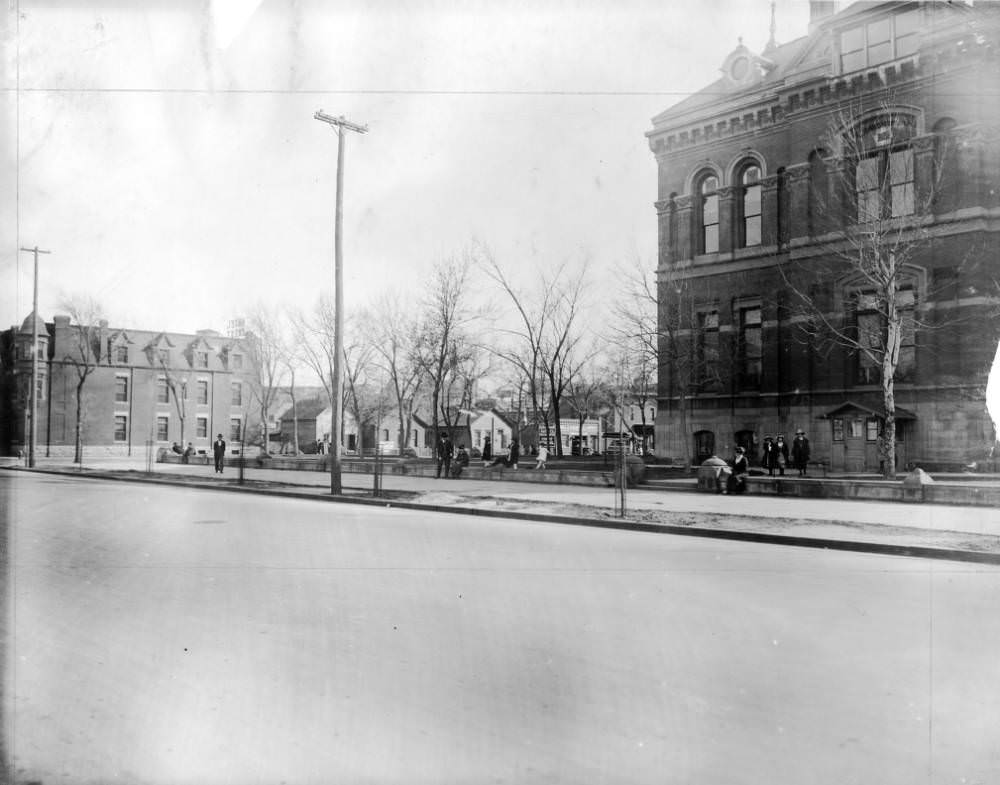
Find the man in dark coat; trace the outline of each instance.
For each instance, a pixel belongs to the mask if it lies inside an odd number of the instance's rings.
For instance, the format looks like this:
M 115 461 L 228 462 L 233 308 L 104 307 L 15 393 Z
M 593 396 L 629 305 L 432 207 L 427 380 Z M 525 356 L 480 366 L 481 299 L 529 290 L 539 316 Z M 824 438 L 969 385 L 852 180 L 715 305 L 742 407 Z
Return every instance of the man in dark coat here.
M 508 465 L 517 471 L 520 452 L 519 443 L 515 438 L 511 441 L 508 460 Z
M 774 471 L 778 466 L 778 451 L 772 436 L 769 435 L 764 438 L 762 449 L 762 462 L 764 467 L 770 476 L 774 476 Z
M 213 444 L 213 453 L 216 473 L 223 473 L 226 444 L 221 433 L 219 433 L 217 439 Z
M 802 429 L 798 429 L 792 444 L 791 453 L 793 465 L 798 470 L 799 476 L 806 476 L 807 466 L 810 456 L 810 444 Z
M 446 479 L 449 475 L 453 449 L 453 444 L 445 432 L 441 432 L 439 438 L 436 448 L 436 453 L 437 467 L 436 478 L 441 478 L 443 468 Z

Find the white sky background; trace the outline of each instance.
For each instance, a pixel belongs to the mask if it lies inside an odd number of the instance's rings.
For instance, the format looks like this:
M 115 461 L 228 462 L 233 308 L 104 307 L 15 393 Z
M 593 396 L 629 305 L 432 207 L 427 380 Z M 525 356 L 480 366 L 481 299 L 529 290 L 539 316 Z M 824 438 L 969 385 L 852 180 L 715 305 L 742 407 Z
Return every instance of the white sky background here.
M 525 282 L 543 264 L 589 257 L 601 291 L 610 292 L 610 270 L 637 256 L 656 265 L 656 165 L 644 135 L 654 115 L 713 80 L 740 35 L 757 52 L 768 39 L 769 0 L 538 0 L 531 2 L 409 0 L 134 2 L 21 2 L 4 8 L 0 204 L 0 326 L 19 324 L 32 308 L 31 256 L 16 249 L 36 244 L 53 252 L 41 258 L 39 310 L 50 321 L 63 295 L 80 293 L 102 301 L 112 325 L 153 330 L 218 329 L 254 302 L 311 305 L 321 291 L 332 292 L 336 135 L 311 117 L 318 108 L 370 126 L 370 133 L 346 137 L 344 244 L 346 301 L 359 305 L 386 288 L 396 288 L 416 305 L 420 285 L 433 263 L 478 239 L 490 247 L 503 266 Z M 807 32 L 808 1 L 778 0 L 778 41 L 789 41 Z

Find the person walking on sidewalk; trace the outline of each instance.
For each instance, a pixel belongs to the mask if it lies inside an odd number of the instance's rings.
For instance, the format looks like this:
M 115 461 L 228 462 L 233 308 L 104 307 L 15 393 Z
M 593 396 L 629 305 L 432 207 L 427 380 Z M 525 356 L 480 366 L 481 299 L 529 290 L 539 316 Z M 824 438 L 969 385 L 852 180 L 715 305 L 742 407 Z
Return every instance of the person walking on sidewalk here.
M 807 467 L 810 456 L 810 444 L 802 429 L 798 429 L 794 440 L 793 440 L 791 453 L 793 465 L 798 471 L 799 476 L 806 476 Z
M 219 433 L 217 439 L 213 444 L 213 452 L 215 468 L 216 473 L 223 473 L 226 445 L 226 444 L 221 433 Z
M 442 431 L 439 436 L 439 440 L 436 447 L 437 470 L 436 475 L 436 479 L 441 477 L 443 467 L 445 478 L 449 476 L 453 450 L 453 445 L 446 433 Z
M 518 467 L 518 461 L 520 453 L 519 443 L 516 439 L 512 439 L 509 452 L 508 463 L 515 471 Z
M 546 467 L 546 463 L 548 455 L 548 448 L 544 445 L 540 445 L 537 454 L 534 469 L 539 470 L 539 469 L 544 470 Z

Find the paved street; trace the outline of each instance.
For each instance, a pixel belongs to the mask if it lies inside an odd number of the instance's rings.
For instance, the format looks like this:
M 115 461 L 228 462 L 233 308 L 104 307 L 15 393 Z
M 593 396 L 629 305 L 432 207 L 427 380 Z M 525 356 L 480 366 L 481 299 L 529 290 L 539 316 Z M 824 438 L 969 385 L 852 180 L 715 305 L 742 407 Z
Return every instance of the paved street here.
M 356 783 L 824 783 L 991 783 L 1000 781 L 1000 614 L 1000 568 L 348 505 L 10 472 L 0 474 L 0 491 L 10 546 L 6 701 L 8 749 L 24 783 Z
M 642 487 L 629 490 L 627 502 L 630 509 L 666 510 L 726 515 L 735 513 L 762 518 L 780 518 L 836 521 L 852 524 L 879 524 L 904 527 L 927 531 L 953 531 L 1000 536 L 1000 508 L 812 498 L 743 495 L 734 497 L 657 488 Z M 550 504 L 557 513 L 560 505 L 579 503 L 614 510 L 616 490 L 608 487 L 465 479 L 435 479 L 428 477 L 385 474 L 382 479 L 385 488 L 422 494 L 422 501 L 447 503 L 461 497 L 480 496 Z M 329 475 L 322 472 L 261 469 L 251 466 L 246 469 L 246 478 L 329 489 Z M 212 480 L 221 479 L 209 465 L 155 464 L 153 474 L 194 476 Z M 130 460 L 93 458 L 86 461 L 89 468 L 144 470 L 145 464 L 138 458 Z M 371 489 L 372 475 L 343 473 L 343 484 L 348 488 Z M 71 467 L 66 459 L 41 459 L 39 467 Z M 236 469 L 228 468 L 224 477 L 231 482 L 236 477 Z M 815 529 L 817 537 L 826 533 Z

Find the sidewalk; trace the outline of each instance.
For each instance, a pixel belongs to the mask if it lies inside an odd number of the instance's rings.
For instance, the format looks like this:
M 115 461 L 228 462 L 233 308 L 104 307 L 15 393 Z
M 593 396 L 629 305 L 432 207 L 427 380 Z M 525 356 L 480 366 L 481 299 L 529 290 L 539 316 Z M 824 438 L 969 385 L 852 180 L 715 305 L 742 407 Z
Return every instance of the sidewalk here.
M 440 479 L 384 474 L 381 485 L 388 497 L 376 503 L 417 508 L 655 531 L 767 541 L 782 544 L 956 558 L 1000 564 L 1000 509 L 996 508 L 760 496 L 726 496 L 660 488 L 633 488 L 626 491 L 624 517 L 617 515 L 618 491 L 612 488 L 487 480 Z M 37 470 L 88 476 L 160 482 L 331 499 L 329 474 L 321 472 L 245 468 L 246 486 L 237 485 L 238 470 L 229 466 L 221 477 L 208 465 L 156 464 L 151 475 L 146 473 L 144 461 L 100 458 L 85 464 L 83 471 L 64 460 L 39 459 Z M 372 475 L 343 473 L 342 483 L 347 502 L 371 503 Z

